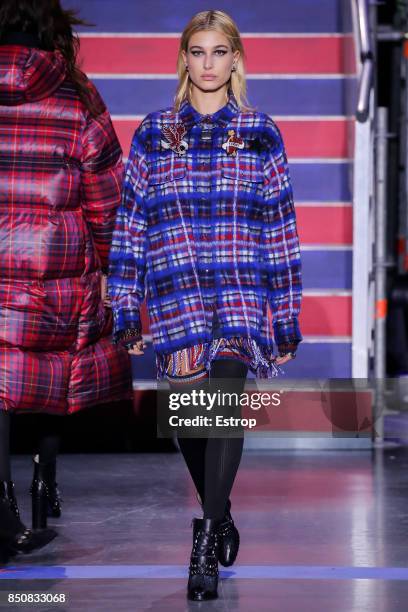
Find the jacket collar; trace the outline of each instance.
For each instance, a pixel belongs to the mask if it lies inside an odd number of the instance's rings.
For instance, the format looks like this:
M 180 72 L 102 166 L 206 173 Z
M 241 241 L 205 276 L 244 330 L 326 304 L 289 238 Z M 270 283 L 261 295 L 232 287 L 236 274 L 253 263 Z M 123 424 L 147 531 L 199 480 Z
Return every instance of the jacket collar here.
M 224 127 L 229 124 L 234 117 L 239 113 L 239 107 L 235 97 L 231 90 L 228 91 L 228 100 L 227 104 L 214 113 L 208 115 L 204 115 L 198 112 L 187 99 L 184 99 L 180 106 L 179 113 L 180 118 L 188 131 L 192 126 L 201 122 L 204 118 L 209 119 L 214 123 Z

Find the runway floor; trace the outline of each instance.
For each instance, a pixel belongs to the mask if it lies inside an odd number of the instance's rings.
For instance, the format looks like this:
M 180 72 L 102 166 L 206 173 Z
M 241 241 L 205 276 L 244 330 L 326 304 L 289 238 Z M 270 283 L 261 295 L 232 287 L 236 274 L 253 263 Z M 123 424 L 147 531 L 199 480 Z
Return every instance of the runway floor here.
M 383 451 L 248 451 L 244 454 L 232 496 L 232 513 L 241 535 L 241 547 L 236 564 L 230 568 L 221 568 L 218 601 L 198 603 L 186 601 L 187 569 L 192 540 L 190 523 L 193 516 L 201 516 L 181 455 L 177 453 L 118 455 L 63 455 L 60 459 L 59 480 L 64 497 L 63 518 L 49 520 L 58 529 L 59 537 L 48 547 L 29 556 L 20 557 L 0 570 L 1 610 L 55 610 L 113 612 L 212 610 L 252 612 L 321 612 L 394 612 L 407 610 L 408 586 L 408 449 L 403 447 Z M 31 475 L 30 457 L 16 456 L 13 461 L 14 477 L 23 518 L 30 522 L 28 489 Z M 6 602 L 7 593 L 29 593 L 65 594 L 68 603 L 16 606 Z

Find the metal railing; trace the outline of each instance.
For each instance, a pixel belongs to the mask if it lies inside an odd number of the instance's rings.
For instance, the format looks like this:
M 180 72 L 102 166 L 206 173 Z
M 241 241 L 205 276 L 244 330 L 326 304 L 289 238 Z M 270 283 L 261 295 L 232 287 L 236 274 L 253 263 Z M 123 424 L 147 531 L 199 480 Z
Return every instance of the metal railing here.
M 356 117 L 359 122 L 367 122 L 369 111 L 370 93 L 372 88 L 374 68 L 374 56 L 371 43 L 368 12 L 366 0 L 356 0 L 356 5 L 359 41 L 360 58 L 362 65 L 359 82 L 358 97 Z

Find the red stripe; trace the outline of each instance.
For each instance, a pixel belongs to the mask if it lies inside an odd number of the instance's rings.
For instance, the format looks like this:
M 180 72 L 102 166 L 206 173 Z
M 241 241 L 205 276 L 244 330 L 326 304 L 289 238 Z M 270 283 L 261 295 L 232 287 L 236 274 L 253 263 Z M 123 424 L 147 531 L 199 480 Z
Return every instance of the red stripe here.
M 309 296 L 305 295 L 303 299 L 299 323 L 303 335 L 324 336 L 351 336 L 352 304 L 352 300 L 351 296 Z M 148 334 L 149 332 L 148 318 L 145 303 L 142 308 L 142 313 L 143 333 Z
M 355 67 L 343 58 L 349 57 L 353 43 L 351 37 L 323 37 L 299 38 L 295 37 L 267 38 L 244 37 L 244 45 L 247 58 L 246 67 L 248 73 L 295 73 L 327 73 L 332 74 L 348 72 L 355 72 Z M 179 42 L 177 38 L 162 37 L 156 38 L 147 36 L 134 38 L 102 37 L 91 37 L 81 38 L 81 56 L 84 61 L 83 68 L 85 72 L 98 73 L 161 73 L 170 74 L 175 73 Z
M 352 218 L 353 212 L 351 206 L 335 206 L 331 205 L 326 207 L 322 206 L 300 206 L 296 207 L 297 225 L 301 244 L 311 244 L 352 245 Z
M 354 127 L 354 121 L 340 120 L 326 121 L 322 120 L 306 121 L 289 121 L 281 120 L 277 122 L 282 132 L 289 158 L 293 157 L 310 158 L 339 158 L 348 157 L 347 146 L 347 139 Z M 114 125 L 126 157 L 128 153 L 133 134 L 139 122 L 134 120 L 125 120 L 115 119 Z

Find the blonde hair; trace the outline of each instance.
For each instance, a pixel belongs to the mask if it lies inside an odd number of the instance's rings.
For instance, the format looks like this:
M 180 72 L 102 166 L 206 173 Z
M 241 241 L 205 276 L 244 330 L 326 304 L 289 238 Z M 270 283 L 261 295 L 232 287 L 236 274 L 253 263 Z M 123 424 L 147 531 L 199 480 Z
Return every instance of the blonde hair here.
M 235 23 L 231 17 L 223 11 L 215 10 L 208 10 L 196 14 L 190 21 L 185 28 L 181 37 L 177 63 L 177 72 L 179 77 L 179 81 L 174 100 L 174 112 L 178 111 L 182 102 L 186 99 L 191 102 L 191 88 L 192 84 L 183 59 L 182 51 L 188 52 L 188 46 L 191 36 L 197 32 L 201 31 L 216 30 L 221 32 L 227 37 L 233 52 L 240 51 L 239 60 L 235 62 L 236 70 L 231 72 L 230 83 L 230 87 L 237 101 L 238 106 L 242 110 L 251 110 L 246 97 L 246 80 L 244 64 L 244 59 L 245 55 L 242 40 L 239 31 Z

